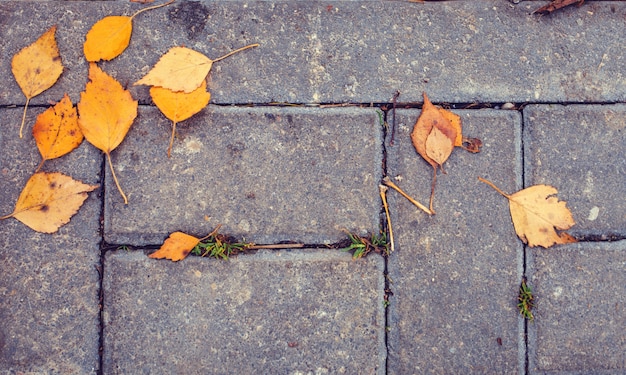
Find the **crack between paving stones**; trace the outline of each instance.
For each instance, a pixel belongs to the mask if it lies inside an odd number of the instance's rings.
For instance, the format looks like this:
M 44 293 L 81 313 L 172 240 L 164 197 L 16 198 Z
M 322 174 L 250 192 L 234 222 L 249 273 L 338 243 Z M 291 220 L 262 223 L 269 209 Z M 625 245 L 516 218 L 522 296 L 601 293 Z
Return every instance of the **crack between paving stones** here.
M 383 328 L 385 349 L 385 358 L 384 362 L 385 374 L 389 374 L 389 336 L 388 332 L 389 322 L 389 298 L 393 295 L 389 279 L 389 256 L 383 256 L 384 266 L 383 270 L 384 286 L 383 302 L 384 306 L 384 324 Z M 380 176 L 379 184 L 382 184 L 382 180 L 387 174 L 387 157 L 386 140 L 393 126 L 397 124 L 389 124 L 387 119 L 389 112 L 389 105 L 385 111 L 382 107 L 377 107 L 377 111 L 381 111 L 383 115 L 381 127 L 383 132 L 381 149 L 382 151 L 382 163 L 381 168 L 382 172 L 382 176 Z M 384 207 L 381 200 L 381 209 L 379 213 L 380 221 L 379 226 L 386 234 L 388 239 L 390 239 Z
M 99 274 L 98 299 L 98 305 L 99 309 L 98 314 L 99 321 L 98 352 L 98 364 L 97 375 L 103 375 L 104 339 L 104 319 L 103 315 L 104 311 L 104 276 L 106 245 L 104 238 L 104 225 L 105 203 L 105 180 L 107 164 L 106 163 L 106 158 L 102 155 L 100 174 L 100 184 L 101 188 L 100 193 L 101 197 L 100 218 L 99 228 L 100 240 L 99 248 L 100 252 L 99 259 L 99 263 L 96 267 Z

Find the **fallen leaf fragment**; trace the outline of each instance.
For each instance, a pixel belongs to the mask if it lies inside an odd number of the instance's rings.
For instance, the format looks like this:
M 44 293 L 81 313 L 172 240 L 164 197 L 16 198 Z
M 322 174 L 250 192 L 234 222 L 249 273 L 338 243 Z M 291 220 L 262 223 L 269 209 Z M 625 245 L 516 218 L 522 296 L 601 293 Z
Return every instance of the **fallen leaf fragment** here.
M 79 113 L 78 124 L 86 139 L 92 144 L 106 154 L 113 178 L 120 193 L 127 205 L 128 200 L 121 187 L 113 169 L 110 154 L 124 139 L 137 115 L 138 102 L 133 99 L 129 91 L 123 89 L 122 85 L 112 77 L 101 70 L 94 62 L 90 63 L 89 76 L 90 81 L 86 86 L 85 91 L 81 93 L 81 99 L 77 106 Z
M 533 11 L 533 14 L 536 13 L 546 14 L 573 4 L 577 4 L 577 6 L 581 6 L 584 2 L 584 0 L 554 0 L 548 4 Z
M 24 136 L 22 132 L 25 120 L 26 112 L 30 99 L 38 95 L 52 86 L 58 80 L 64 69 L 55 38 L 56 26 L 53 26 L 32 44 L 24 48 L 15 55 L 12 60 L 12 71 L 16 81 L 27 99 L 19 132 L 20 139 Z
M 102 60 L 108 61 L 118 56 L 128 47 L 132 32 L 132 22 L 134 18 L 142 12 L 162 7 L 171 4 L 175 0 L 172 0 L 166 3 L 142 9 L 131 16 L 107 16 L 95 23 L 86 35 L 86 40 L 83 47 L 86 59 L 90 62 L 96 62 Z
M 149 255 L 149 258 L 158 259 L 168 259 L 176 262 L 181 260 L 188 256 L 191 251 L 200 241 L 200 239 L 182 232 L 174 232 L 168 237 L 160 248 L 155 252 Z
M 252 44 L 233 51 L 225 55 L 213 60 L 207 57 L 201 53 L 185 47 L 174 47 L 164 54 L 153 68 L 141 79 L 133 84 L 135 85 L 146 85 L 166 88 L 172 91 L 181 91 L 189 93 L 199 88 L 211 69 L 213 63 L 246 49 L 259 46 L 256 44 Z
M 62 100 L 39 115 L 33 128 L 32 133 L 40 153 L 42 157 L 42 161 L 37 171 L 46 160 L 57 158 L 66 154 L 78 147 L 83 140 L 83 134 L 78 125 L 78 120 L 77 111 L 71 102 L 69 97 L 66 93 Z
M 172 129 L 172 133 L 167 153 L 170 158 L 177 123 L 188 119 L 208 105 L 211 95 L 206 90 L 206 81 L 203 80 L 201 86 L 189 93 L 181 92 L 175 92 L 162 87 L 150 87 L 150 94 L 155 104 L 167 118 L 171 120 L 173 124 Z
M 515 230 L 520 239 L 531 247 L 540 246 L 547 248 L 555 244 L 562 244 L 576 242 L 575 238 L 564 232 L 556 232 L 570 229 L 575 223 L 571 213 L 566 206 L 566 202 L 560 201 L 555 196 L 559 191 L 550 185 L 534 185 L 510 195 L 503 192 L 489 181 L 479 177 L 479 180 L 487 184 L 509 200 L 510 206 L 510 211 Z
M 88 196 L 88 192 L 93 191 L 99 185 L 88 185 L 60 173 L 50 173 L 40 172 L 34 174 L 28 181 L 20 194 L 13 213 L 0 218 L 1 221 L 12 216 L 34 230 L 43 233 L 54 233 L 63 225 L 69 222 L 71 217 L 76 213 Z

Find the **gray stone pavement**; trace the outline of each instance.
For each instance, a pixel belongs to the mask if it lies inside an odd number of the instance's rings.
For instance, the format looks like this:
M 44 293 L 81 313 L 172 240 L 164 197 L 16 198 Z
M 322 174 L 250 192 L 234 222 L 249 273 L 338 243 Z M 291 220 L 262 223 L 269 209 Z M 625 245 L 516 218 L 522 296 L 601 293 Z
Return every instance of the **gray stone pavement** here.
M 626 215 L 626 71 L 624 67 L 626 2 L 593 1 L 546 16 L 530 14 L 542 1 L 463 1 L 459 2 L 350 1 L 183 1 L 136 17 L 130 46 L 118 59 L 100 64 L 140 101 L 139 115 L 123 144 L 111 154 L 130 204 L 123 205 L 100 153 L 87 143 L 66 157 L 46 162 L 43 170 L 63 172 L 88 183 L 101 183 L 71 222 L 52 235 L 35 233 L 14 219 L 0 221 L 0 374 L 40 373 L 61 374 L 207 373 L 354 374 L 626 374 Z M 75 103 L 87 80 L 81 42 L 92 24 L 105 15 L 131 14 L 143 5 L 122 1 L 56 2 L 2 1 L 0 5 L 0 75 L 5 78 L 0 99 L 0 215 L 8 214 L 40 160 L 30 130 L 37 115 L 67 92 Z M 387 258 L 374 254 L 359 260 L 325 246 L 345 239 L 344 229 L 361 234 L 377 232 L 383 223 L 378 184 L 385 174 L 421 202 L 428 202 L 432 170 L 415 152 L 408 137 L 418 115 L 424 90 L 435 104 L 447 103 L 462 117 L 465 135 L 481 138 L 485 146 L 478 155 L 456 149 L 438 178 L 434 217 L 429 217 L 392 191 L 388 193 L 397 250 Z M 171 159 L 165 156 L 171 125 L 152 104 L 145 86 L 132 86 L 171 46 L 184 45 L 214 58 L 252 42 L 261 46 L 216 63 L 210 76 L 211 106 L 179 126 Z M 556 186 L 578 223 L 570 232 L 583 242 L 546 249 L 528 249 L 516 238 L 505 199 L 476 179 L 484 176 L 509 193 L 540 182 Z M 57 40 L 66 69 L 56 85 L 31 101 L 24 140 L 17 136 L 24 100 L 9 68 L 12 55 L 57 23 Z M 264 250 L 223 261 L 192 256 L 179 263 L 150 259 L 145 255 L 176 229 L 203 237 L 219 223 L 226 234 L 258 243 L 302 241 L 310 246 L 300 250 Z M 518 286 L 524 275 L 536 294 L 535 321 L 525 322 L 516 310 Z M 394 146 L 379 117 L 381 112 L 392 125 L 391 97 L 400 90 Z M 499 109 L 506 102 L 515 103 L 512 110 Z

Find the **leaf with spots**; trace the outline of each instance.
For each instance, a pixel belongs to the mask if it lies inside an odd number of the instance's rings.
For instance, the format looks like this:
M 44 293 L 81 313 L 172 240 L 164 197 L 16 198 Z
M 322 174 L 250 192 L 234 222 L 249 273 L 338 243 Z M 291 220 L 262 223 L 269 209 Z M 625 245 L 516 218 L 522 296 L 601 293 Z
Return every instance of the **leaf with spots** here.
M 531 247 L 540 246 L 547 248 L 555 244 L 562 244 L 576 242 L 575 238 L 563 231 L 572 227 L 575 223 L 571 213 L 566 206 L 566 202 L 560 201 L 555 196 L 558 192 L 556 188 L 548 185 L 534 185 L 510 195 L 506 194 L 489 181 L 479 177 L 479 180 L 487 184 L 509 200 L 511 217 L 517 234 L 520 239 Z
M 36 231 L 44 233 L 54 233 L 63 225 L 69 222 L 71 217 L 76 213 L 88 196 L 88 192 L 94 191 L 99 185 L 89 185 L 57 172 L 51 173 L 40 172 L 34 174 L 28 181 L 20 194 L 13 213 L 0 218 L 1 220 L 13 217 Z
M 100 69 L 94 62 L 90 63 L 89 76 L 90 81 L 86 86 L 85 91 L 81 93 L 81 99 L 77 106 L 79 114 L 78 124 L 88 142 L 104 152 L 107 157 L 111 172 L 116 185 L 126 204 L 128 200 L 121 187 L 114 171 L 110 154 L 124 139 L 137 115 L 138 102 L 133 99 L 129 91 L 125 90 L 120 83 Z
M 199 112 L 208 105 L 211 95 L 206 90 L 206 83 L 204 80 L 200 87 L 190 93 L 180 92 L 175 92 L 165 88 L 159 87 L 150 87 L 150 94 L 155 104 L 167 118 L 171 120 L 173 124 L 172 129 L 169 146 L 167 152 L 168 157 L 170 157 L 177 123 L 187 119 Z
M 214 63 L 246 49 L 258 46 L 258 44 L 252 44 L 233 51 L 225 55 L 213 60 L 199 52 L 185 47 L 174 47 L 164 54 L 153 68 L 141 79 L 133 85 L 146 85 L 166 88 L 172 91 L 182 91 L 186 93 L 190 93 L 200 87 L 211 69 Z
M 36 42 L 24 48 L 15 55 L 12 60 L 12 71 L 16 81 L 26 97 L 26 102 L 19 132 L 20 139 L 23 135 L 22 131 L 25 122 L 26 112 L 29 103 L 31 99 L 54 85 L 64 70 L 55 37 L 56 25 L 47 30 Z
M 101 60 L 108 61 L 118 56 L 128 47 L 132 32 L 132 22 L 134 18 L 142 12 L 162 7 L 175 2 L 172 0 L 166 3 L 142 9 L 131 16 L 107 16 L 95 23 L 87 34 L 83 48 L 86 59 L 90 62 L 97 62 Z
M 83 140 L 83 134 L 78 125 L 78 120 L 77 111 L 71 102 L 69 97 L 66 93 L 62 100 L 39 115 L 33 128 L 32 132 L 38 148 L 42 157 L 42 161 L 37 170 L 39 170 L 45 161 L 63 156 L 78 147 Z
M 150 258 L 157 259 L 168 259 L 176 262 L 186 258 L 192 250 L 201 240 L 200 239 L 182 232 L 173 232 L 166 240 L 160 248 L 155 252 L 149 255 Z

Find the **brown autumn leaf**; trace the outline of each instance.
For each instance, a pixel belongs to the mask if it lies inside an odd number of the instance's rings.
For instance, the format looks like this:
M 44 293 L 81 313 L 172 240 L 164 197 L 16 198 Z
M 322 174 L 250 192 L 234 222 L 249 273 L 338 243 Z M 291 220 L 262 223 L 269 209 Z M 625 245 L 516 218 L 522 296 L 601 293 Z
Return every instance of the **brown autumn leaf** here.
M 23 129 L 26 113 L 30 99 L 38 95 L 52 86 L 58 80 L 64 69 L 55 38 L 56 24 L 47 31 L 35 42 L 19 51 L 12 59 L 12 71 L 16 81 L 27 98 L 19 132 L 20 139 L 23 137 Z
M 214 63 L 246 49 L 258 46 L 258 44 L 252 44 L 233 51 L 225 55 L 213 60 L 198 52 L 185 47 L 174 47 L 162 56 L 153 69 L 148 72 L 143 78 L 133 84 L 135 85 L 146 85 L 166 88 L 175 92 L 181 91 L 189 93 L 197 89 L 205 79 Z
M 77 111 L 71 102 L 69 97 L 66 93 L 62 100 L 58 102 L 55 106 L 48 109 L 38 116 L 32 131 L 33 136 L 43 160 L 37 169 L 37 172 L 46 160 L 57 158 L 66 154 L 78 147 L 83 140 L 83 134 L 78 125 L 78 120 Z
M 88 192 L 93 191 L 99 185 L 87 185 L 70 177 L 57 172 L 53 173 L 37 172 L 29 179 L 18 198 L 14 212 L 9 215 L 0 218 L 1 220 L 13 217 L 36 231 L 44 233 L 54 233 L 63 225 L 69 222 L 71 217 L 76 213 L 88 196 Z
M 167 3 L 141 9 L 131 16 L 108 16 L 103 18 L 94 24 L 87 34 L 84 46 L 84 53 L 87 61 L 92 62 L 96 62 L 102 60 L 108 61 L 118 56 L 128 47 L 132 32 L 132 22 L 134 18 L 142 12 L 162 7 L 170 4 L 175 1 L 172 0 Z
M 89 76 L 90 81 L 86 86 L 85 91 L 81 93 L 81 100 L 77 105 L 79 113 L 78 124 L 86 139 L 92 144 L 106 154 L 113 178 L 120 193 L 127 205 L 128 200 L 119 183 L 114 171 L 110 154 L 124 139 L 137 115 L 138 102 L 133 99 L 129 91 L 125 90 L 120 83 L 100 69 L 94 62 L 90 63 Z
M 200 241 L 200 239 L 182 232 L 174 232 L 168 237 L 160 248 L 155 252 L 149 255 L 149 258 L 158 259 L 168 259 L 175 262 L 184 259 Z
M 150 87 L 150 94 L 155 104 L 167 118 L 171 120 L 173 124 L 172 129 L 172 133 L 167 153 L 170 158 L 177 123 L 187 119 L 199 112 L 208 105 L 211 95 L 206 90 L 206 83 L 204 80 L 200 87 L 190 93 L 181 92 L 175 92 L 165 88 L 159 87 Z
M 552 2 L 533 11 L 533 14 L 536 13 L 546 14 L 573 4 L 577 4 L 577 6 L 582 6 L 585 0 L 553 0 Z
M 515 230 L 520 239 L 531 247 L 540 246 L 547 248 L 555 244 L 562 244 L 576 242 L 575 238 L 564 232 L 556 232 L 566 230 L 572 227 L 575 223 L 571 213 L 566 206 L 566 202 L 560 201 L 555 196 L 559 191 L 550 185 L 535 185 L 524 189 L 510 195 L 506 194 L 489 181 L 479 177 L 479 180 L 489 185 L 510 201 L 510 211 Z

